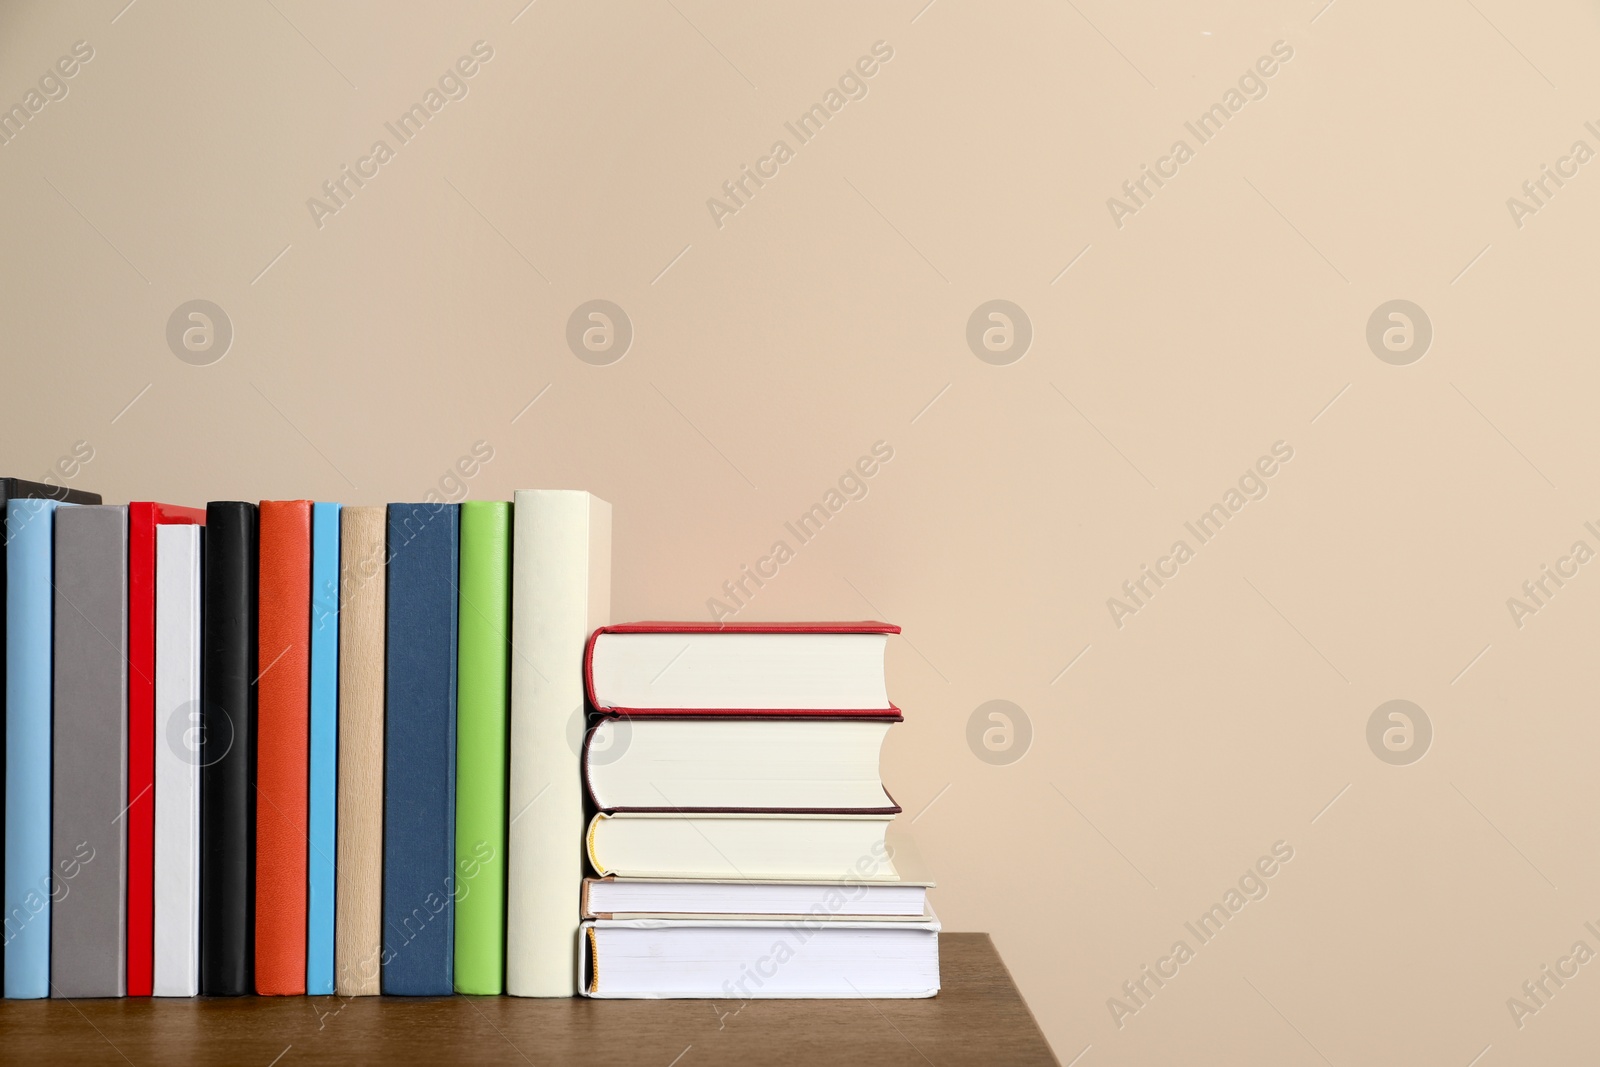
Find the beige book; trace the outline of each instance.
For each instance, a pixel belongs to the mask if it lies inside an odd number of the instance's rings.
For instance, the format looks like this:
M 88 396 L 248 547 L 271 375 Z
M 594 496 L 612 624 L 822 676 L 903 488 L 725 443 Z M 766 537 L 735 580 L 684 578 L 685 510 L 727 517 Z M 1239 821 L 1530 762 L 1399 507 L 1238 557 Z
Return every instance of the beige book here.
M 382 506 L 343 507 L 341 514 L 341 570 L 339 636 L 339 679 L 335 985 L 339 996 L 379 995 L 382 945 L 382 891 L 384 754 L 386 509 Z
M 611 508 L 607 503 L 580 491 L 518 491 L 515 500 L 512 606 L 511 755 L 509 794 L 506 989 L 511 995 L 569 997 L 578 992 L 578 937 L 585 823 L 577 741 L 583 736 L 584 696 L 581 665 L 588 635 L 609 621 Z

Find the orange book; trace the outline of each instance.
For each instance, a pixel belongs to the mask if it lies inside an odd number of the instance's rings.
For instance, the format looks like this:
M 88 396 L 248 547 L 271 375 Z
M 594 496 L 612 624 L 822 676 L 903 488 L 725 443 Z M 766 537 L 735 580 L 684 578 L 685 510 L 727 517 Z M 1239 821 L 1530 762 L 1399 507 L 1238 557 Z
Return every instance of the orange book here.
M 308 853 L 309 669 L 311 578 L 311 501 L 263 501 L 260 506 L 256 840 L 255 975 L 257 994 L 300 995 L 306 992 Z

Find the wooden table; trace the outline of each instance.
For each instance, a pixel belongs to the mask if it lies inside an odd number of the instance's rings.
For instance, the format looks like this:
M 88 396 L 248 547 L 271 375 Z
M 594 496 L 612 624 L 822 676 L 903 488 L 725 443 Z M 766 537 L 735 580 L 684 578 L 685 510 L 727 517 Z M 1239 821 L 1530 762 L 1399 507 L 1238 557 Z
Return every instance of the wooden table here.
M 940 935 L 942 993 L 928 1000 L 707 1001 L 530 1000 L 500 997 L 393 998 L 286 997 L 0 1001 L 0 1061 L 55 1066 L 70 1063 L 219 1063 L 285 1067 L 314 1063 L 446 1064 L 642 1064 L 651 1067 L 698 1067 L 709 1064 L 863 1064 L 868 1066 L 1057 1063 L 987 934 L 959 933 Z

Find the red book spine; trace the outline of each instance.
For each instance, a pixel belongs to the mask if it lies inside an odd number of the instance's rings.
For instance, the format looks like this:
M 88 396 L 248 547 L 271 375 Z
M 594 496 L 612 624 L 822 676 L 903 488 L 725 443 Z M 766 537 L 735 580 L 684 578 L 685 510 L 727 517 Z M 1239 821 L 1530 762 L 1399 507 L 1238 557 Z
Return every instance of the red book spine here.
M 258 994 L 299 995 L 306 992 L 308 857 L 309 664 L 311 575 L 310 501 L 262 502 L 260 508 L 259 615 L 258 643 L 257 846 L 255 930 L 255 983 Z
M 205 510 L 169 506 L 151 502 L 134 502 L 129 504 L 128 573 L 128 789 L 125 821 L 127 836 L 127 996 L 151 996 L 153 981 L 154 915 L 154 768 L 157 727 L 155 720 L 155 576 L 156 525 L 166 523 L 205 523 Z

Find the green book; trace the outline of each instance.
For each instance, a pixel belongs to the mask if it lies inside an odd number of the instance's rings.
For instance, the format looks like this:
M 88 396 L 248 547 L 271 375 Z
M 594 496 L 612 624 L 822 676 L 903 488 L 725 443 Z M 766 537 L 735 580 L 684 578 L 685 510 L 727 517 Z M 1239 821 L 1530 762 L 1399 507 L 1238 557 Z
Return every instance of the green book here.
M 504 992 L 509 734 L 510 604 L 512 505 L 507 502 L 468 501 L 461 504 L 458 648 L 454 989 L 461 994 L 498 995 Z

